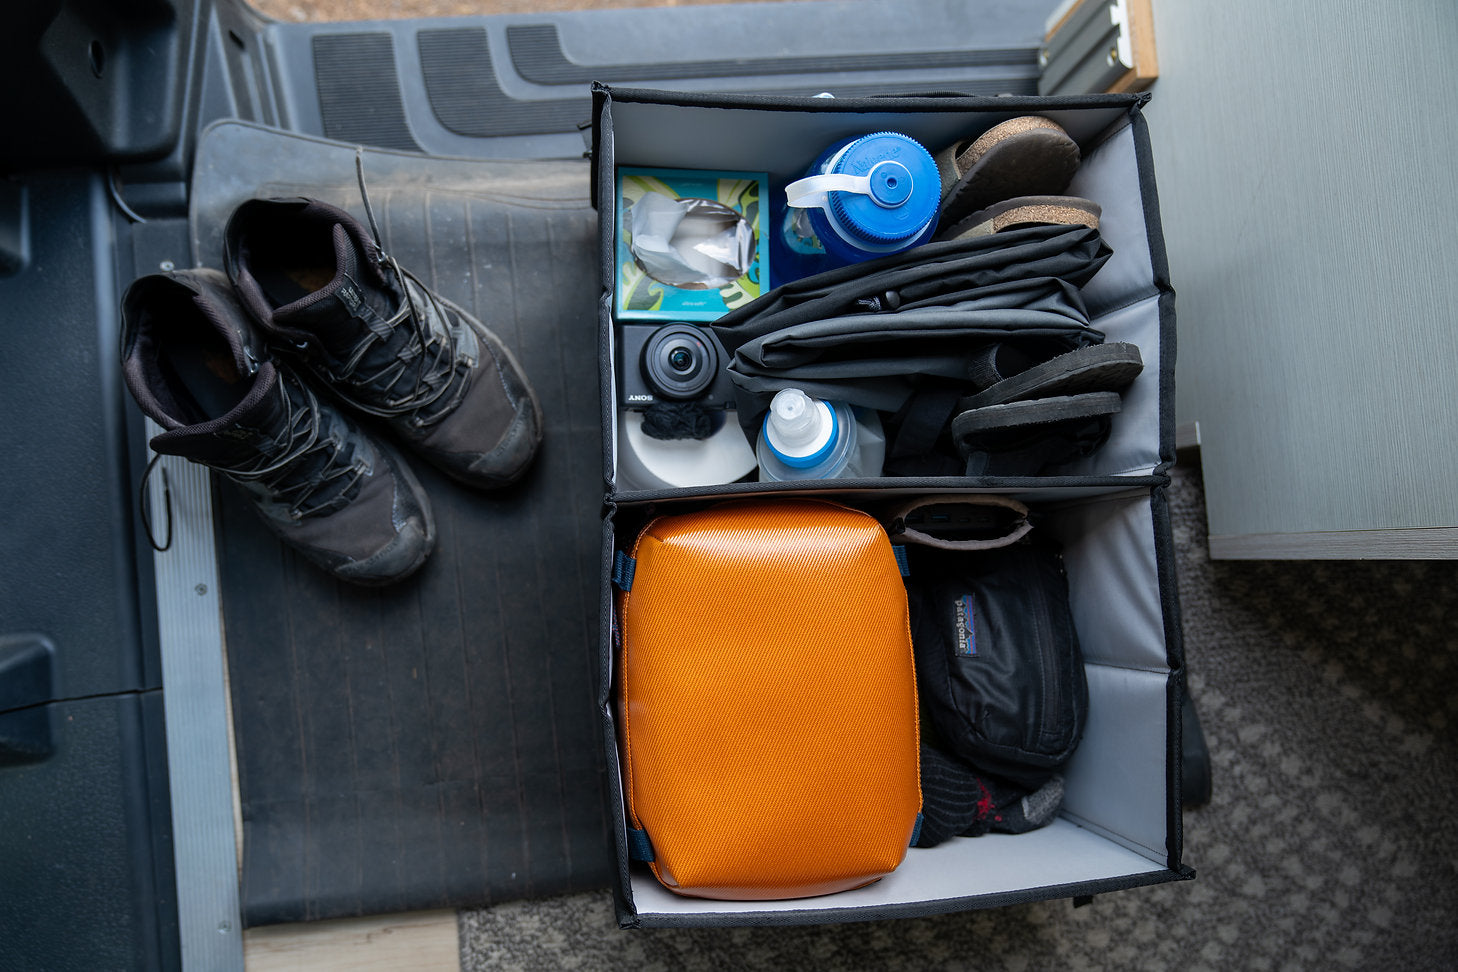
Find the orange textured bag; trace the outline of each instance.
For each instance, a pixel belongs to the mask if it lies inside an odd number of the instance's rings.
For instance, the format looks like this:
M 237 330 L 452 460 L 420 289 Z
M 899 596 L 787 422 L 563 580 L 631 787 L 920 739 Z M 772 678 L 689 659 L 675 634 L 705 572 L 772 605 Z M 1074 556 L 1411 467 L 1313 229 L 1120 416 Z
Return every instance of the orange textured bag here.
M 777 899 L 825 894 L 868 884 L 899 866 L 920 822 L 917 701 L 906 595 L 896 557 L 883 528 L 867 514 L 815 498 L 737 501 L 650 521 L 628 555 L 619 553 L 620 738 L 631 850 L 666 887 L 681 894 L 718 899 Z

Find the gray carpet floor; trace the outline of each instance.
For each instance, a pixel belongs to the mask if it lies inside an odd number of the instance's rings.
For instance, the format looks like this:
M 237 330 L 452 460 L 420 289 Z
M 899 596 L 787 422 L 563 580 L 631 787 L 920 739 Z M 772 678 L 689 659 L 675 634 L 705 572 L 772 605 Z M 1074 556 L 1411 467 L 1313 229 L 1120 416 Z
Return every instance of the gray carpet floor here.
M 1186 861 L 1199 871 L 1196 880 L 1101 896 L 1079 909 L 1066 900 L 928 918 L 817 927 L 618 930 L 607 891 L 461 912 L 462 968 L 548 970 L 923 969 L 1013 970 L 1076 969 L 1454 969 L 1458 963 L 1458 764 L 1458 562 L 1212 562 L 1206 553 L 1205 516 L 1198 467 L 1176 469 L 1171 498 L 1190 684 L 1211 751 L 1215 792 L 1209 805 L 1185 812 Z

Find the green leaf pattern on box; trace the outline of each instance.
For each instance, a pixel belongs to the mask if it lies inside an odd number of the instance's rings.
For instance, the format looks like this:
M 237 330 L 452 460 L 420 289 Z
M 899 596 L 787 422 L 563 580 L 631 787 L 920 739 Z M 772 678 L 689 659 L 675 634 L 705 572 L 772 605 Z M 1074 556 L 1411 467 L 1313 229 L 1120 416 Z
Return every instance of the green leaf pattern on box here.
M 665 312 L 666 286 L 646 274 L 633 258 L 629 249 L 627 255 L 620 249 L 618 273 L 618 305 L 622 313 Z M 714 180 L 716 188 L 713 200 L 742 214 L 754 232 L 754 250 L 762 256 L 760 214 L 762 186 L 761 178 L 739 178 L 726 174 Z M 631 235 L 626 225 L 629 208 L 647 193 L 655 192 L 671 198 L 688 198 L 680 187 L 675 189 L 672 170 L 659 170 L 667 178 L 639 171 L 625 171 L 621 174 L 619 212 L 624 240 L 630 240 Z M 763 292 L 763 256 L 753 260 L 744 274 L 717 290 L 726 310 L 737 308 L 759 297 Z M 685 176 L 714 177 L 716 173 L 682 171 Z

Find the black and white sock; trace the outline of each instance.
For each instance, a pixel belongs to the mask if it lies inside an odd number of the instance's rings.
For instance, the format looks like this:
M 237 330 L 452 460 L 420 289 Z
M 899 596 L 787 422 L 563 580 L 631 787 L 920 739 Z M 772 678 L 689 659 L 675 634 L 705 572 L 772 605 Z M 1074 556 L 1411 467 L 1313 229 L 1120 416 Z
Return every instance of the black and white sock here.
M 954 836 L 979 836 L 990 831 L 1019 834 L 1044 826 L 1057 815 L 1063 796 L 1062 778 L 1055 776 L 1034 792 L 978 772 L 963 761 L 924 744 L 921 749 L 922 826 L 916 847 L 932 847 Z

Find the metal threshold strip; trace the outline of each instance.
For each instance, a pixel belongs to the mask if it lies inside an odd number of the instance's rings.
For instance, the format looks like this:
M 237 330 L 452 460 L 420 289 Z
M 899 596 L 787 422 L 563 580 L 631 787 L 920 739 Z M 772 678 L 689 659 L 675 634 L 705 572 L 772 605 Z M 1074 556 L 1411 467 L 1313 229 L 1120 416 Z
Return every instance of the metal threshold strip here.
M 163 457 L 154 473 L 149 500 L 153 524 L 171 523 L 170 549 L 154 555 L 158 626 L 163 675 L 165 716 L 181 953 L 185 969 L 236 970 L 244 969 L 223 633 L 220 609 L 218 570 L 214 546 L 211 487 L 208 469 L 179 458 Z M 148 419 L 147 438 L 163 431 Z

